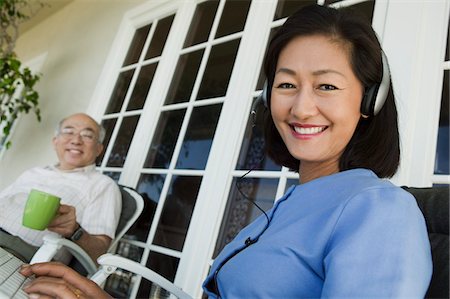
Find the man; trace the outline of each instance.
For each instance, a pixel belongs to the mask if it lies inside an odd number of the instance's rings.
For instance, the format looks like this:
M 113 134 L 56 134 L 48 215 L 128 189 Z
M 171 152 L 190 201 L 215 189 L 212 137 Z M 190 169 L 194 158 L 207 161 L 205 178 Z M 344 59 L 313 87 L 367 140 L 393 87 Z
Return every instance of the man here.
M 30 260 L 35 252 L 42 243 L 43 236 L 49 234 L 57 234 L 72 240 L 80 246 L 91 256 L 94 261 L 107 250 L 114 235 L 121 211 L 121 195 L 117 185 L 113 180 L 95 170 L 95 161 L 103 149 L 104 130 L 96 121 L 86 114 L 78 113 L 65 118 L 60 122 L 53 140 L 53 144 L 59 161 L 55 166 L 39 167 L 25 171 L 15 182 L 0 193 L 0 245 L 26 261 Z M 61 198 L 61 203 L 57 216 L 44 231 L 33 230 L 22 226 L 22 216 L 28 194 L 32 188 L 53 194 Z

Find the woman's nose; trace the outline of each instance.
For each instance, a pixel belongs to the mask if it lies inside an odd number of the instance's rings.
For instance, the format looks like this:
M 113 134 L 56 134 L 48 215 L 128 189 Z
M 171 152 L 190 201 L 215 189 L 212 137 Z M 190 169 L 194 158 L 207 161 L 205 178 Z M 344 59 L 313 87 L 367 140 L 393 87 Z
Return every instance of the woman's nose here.
M 293 104 L 291 108 L 291 114 L 295 116 L 296 118 L 301 119 L 306 119 L 317 114 L 318 110 L 315 99 L 314 94 L 311 88 L 301 88 L 295 98 Z

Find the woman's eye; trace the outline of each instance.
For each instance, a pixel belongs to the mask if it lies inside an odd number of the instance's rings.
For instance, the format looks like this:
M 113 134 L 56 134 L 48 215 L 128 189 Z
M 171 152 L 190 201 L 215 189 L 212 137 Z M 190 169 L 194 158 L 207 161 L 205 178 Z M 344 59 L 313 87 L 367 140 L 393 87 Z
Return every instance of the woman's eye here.
M 278 85 L 278 88 L 287 89 L 291 88 L 295 88 L 296 87 L 292 84 L 288 83 L 282 83 Z
M 329 84 L 321 84 L 319 87 L 320 90 L 328 91 L 333 90 L 339 89 L 337 87 Z

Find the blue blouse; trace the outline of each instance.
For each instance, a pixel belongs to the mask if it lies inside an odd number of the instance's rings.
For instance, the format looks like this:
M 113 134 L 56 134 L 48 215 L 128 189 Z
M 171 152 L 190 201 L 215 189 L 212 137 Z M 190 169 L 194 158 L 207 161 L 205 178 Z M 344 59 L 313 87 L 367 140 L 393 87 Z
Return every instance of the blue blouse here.
M 272 209 L 267 212 L 270 221 L 268 227 L 266 217 L 262 215 L 238 234 L 222 251 L 216 259 L 203 285 L 204 290 L 210 298 L 217 298 L 215 287 L 216 280 L 221 298 L 308 298 L 331 297 L 423 298 L 430 282 L 432 271 L 431 251 L 424 218 L 412 195 L 387 181 L 379 179 L 372 171 L 364 169 L 353 169 L 317 179 L 301 185 L 291 187 L 284 196 L 275 203 Z M 244 242 L 249 238 L 257 242 L 250 244 Z

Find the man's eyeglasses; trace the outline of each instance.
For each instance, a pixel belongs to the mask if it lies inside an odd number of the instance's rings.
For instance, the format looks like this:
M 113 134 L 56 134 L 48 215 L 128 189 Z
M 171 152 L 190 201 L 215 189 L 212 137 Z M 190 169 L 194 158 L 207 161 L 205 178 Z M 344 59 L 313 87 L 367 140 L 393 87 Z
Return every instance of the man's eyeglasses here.
M 73 128 L 62 128 L 59 132 L 60 136 L 66 139 L 71 139 L 78 135 L 79 135 L 82 141 L 88 143 L 92 143 L 97 141 L 98 139 L 94 131 L 88 129 L 84 129 L 78 132 Z

